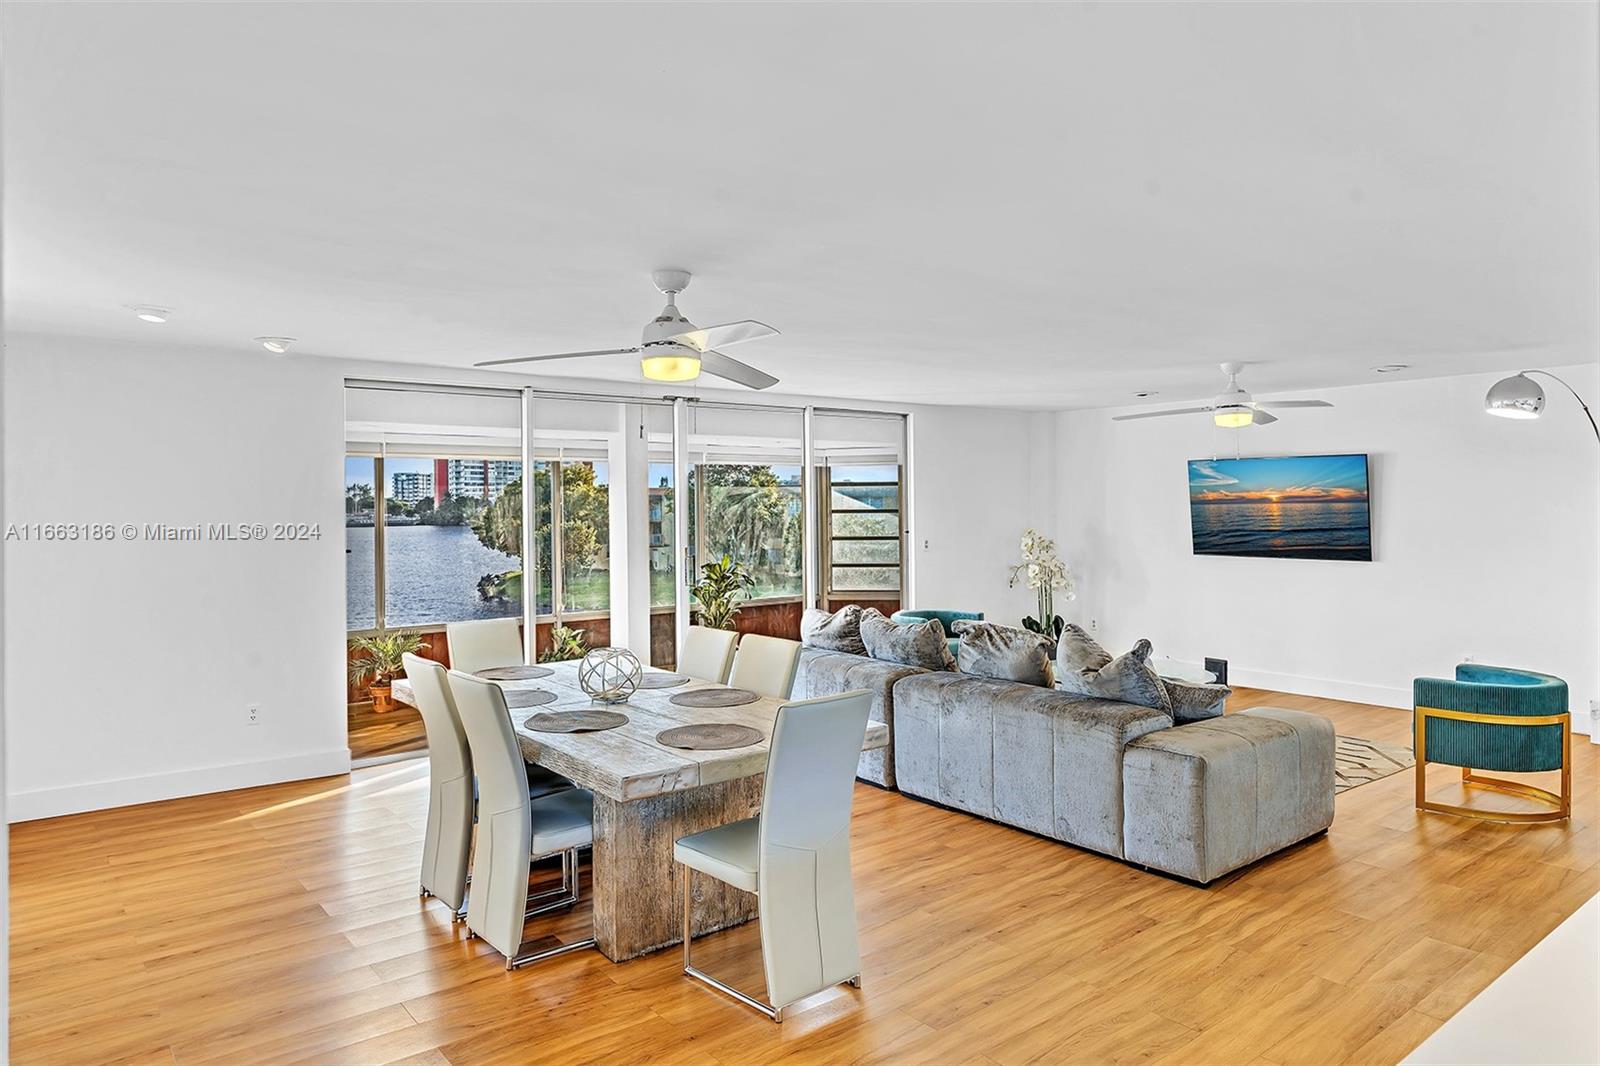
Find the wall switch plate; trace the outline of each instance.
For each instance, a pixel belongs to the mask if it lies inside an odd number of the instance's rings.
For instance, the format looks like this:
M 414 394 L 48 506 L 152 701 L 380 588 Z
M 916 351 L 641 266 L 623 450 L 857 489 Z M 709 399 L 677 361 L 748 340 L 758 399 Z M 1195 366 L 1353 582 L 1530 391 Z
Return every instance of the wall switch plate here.
M 248 726 L 255 726 L 260 724 L 261 708 L 259 704 L 252 704 L 247 705 L 246 712 L 246 719 L 245 724 Z

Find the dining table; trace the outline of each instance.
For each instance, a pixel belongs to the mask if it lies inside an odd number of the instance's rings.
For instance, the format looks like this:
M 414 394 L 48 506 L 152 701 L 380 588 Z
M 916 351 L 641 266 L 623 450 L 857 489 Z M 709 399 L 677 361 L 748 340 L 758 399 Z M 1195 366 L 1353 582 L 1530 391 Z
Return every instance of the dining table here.
M 784 701 L 764 696 L 743 705 L 708 708 L 681 706 L 671 699 L 680 693 L 727 686 L 690 678 L 670 687 L 636 689 L 624 703 L 598 704 L 580 686 L 578 660 L 541 664 L 552 672 L 546 677 L 496 682 L 506 693 L 542 689 L 555 697 L 539 705 L 509 710 L 525 759 L 560 774 L 593 793 L 592 903 L 595 941 L 605 957 L 618 962 L 681 942 L 682 890 L 673 859 L 674 842 L 681 837 L 759 814 L 770 740 L 777 712 Z M 755 897 L 711 878 L 699 878 L 693 890 L 692 926 L 696 935 L 747 922 L 756 916 Z M 657 735 L 670 728 L 713 723 L 746 726 L 760 732 L 760 739 L 745 746 L 715 750 L 687 750 L 660 742 Z M 594 732 L 549 732 L 527 727 L 533 715 L 603 707 L 627 716 L 626 724 Z M 887 747 L 889 729 L 881 722 L 868 722 L 863 741 L 863 751 Z M 415 706 L 414 695 L 404 678 L 393 682 L 394 699 Z M 671 674 L 645 666 L 646 675 Z

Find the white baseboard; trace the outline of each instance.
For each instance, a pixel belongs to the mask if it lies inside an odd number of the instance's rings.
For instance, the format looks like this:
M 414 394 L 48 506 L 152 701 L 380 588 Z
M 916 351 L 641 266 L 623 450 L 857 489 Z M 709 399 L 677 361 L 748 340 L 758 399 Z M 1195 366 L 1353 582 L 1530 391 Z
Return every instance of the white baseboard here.
M 349 773 L 351 761 L 348 747 L 268 760 L 196 768 L 176 772 L 73 785 L 9 794 L 5 812 L 12 823 L 298 780 Z
M 1408 688 L 1397 688 L 1331 679 L 1315 678 L 1258 670 L 1233 669 L 1229 673 L 1229 683 L 1238 686 L 1267 689 L 1289 693 L 1390 707 L 1410 711 L 1412 707 L 1412 691 Z M 1572 727 L 1574 732 L 1589 735 L 1591 743 L 1600 743 L 1600 717 L 1574 703 L 1572 709 Z

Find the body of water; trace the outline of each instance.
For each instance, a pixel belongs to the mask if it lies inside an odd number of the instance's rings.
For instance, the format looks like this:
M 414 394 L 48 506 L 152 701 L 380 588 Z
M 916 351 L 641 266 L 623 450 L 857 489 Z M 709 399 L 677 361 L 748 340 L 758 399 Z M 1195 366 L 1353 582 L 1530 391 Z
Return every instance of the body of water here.
M 485 547 L 469 526 L 401 526 L 391 525 L 386 528 L 386 624 L 392 627 L 436 622 L 521 616 L 518 602 L 490 603 L 481 600 L 476 585 L 483 575 L 520 569 L 520 559 Z M 347 629 L 368 629 L 374 627 L 374 528 L 347 527 Z
M 1191 503 L 1193 550 L 1197 554 L 1371 561 L 1369 508 L 1366 501 L 1285 501 L 1241 503 Z

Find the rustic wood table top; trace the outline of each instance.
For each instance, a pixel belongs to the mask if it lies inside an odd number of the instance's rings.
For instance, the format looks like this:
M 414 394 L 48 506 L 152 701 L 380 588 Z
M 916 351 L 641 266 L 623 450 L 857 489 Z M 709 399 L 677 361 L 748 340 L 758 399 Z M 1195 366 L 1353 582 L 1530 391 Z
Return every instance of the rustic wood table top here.
M 499 682 L 506 691 L 538 687 L 556 693 L 556 699 L 535 709 L 510 710 L 525 758 L 564 775 L 583 787 L 622 803 L 761 774 L 765 771 L 773 722 L 782 701 L 765 697 L 744 706 L 715 708 L 687 708 L 669 702 L 672 695 L 696 689 L 727 687 L 696 680 L 672 689 L 639 689 L 627 703 L 609 706 L 629 717 L 629 724 L 601 732 L 563 734 L 529 731 L 521 724 L 534 713 L 597 707 L 578 685 L 576 661 L 549 664 L 554 675 L 536 680 Z M 763 739 L 746 747 L 722 750 L 686 750 L 665 746 L 654 739 L 665 728 L 721 721 L 759 729 Z M 886 725 L 869 721 L 862 750 L 886 747 L 889 739 Z M 394 681 L 393 698 L 414 706 L 414 695 L 404 678 Z M 651 674 L 664 672 L 645 667 Z

